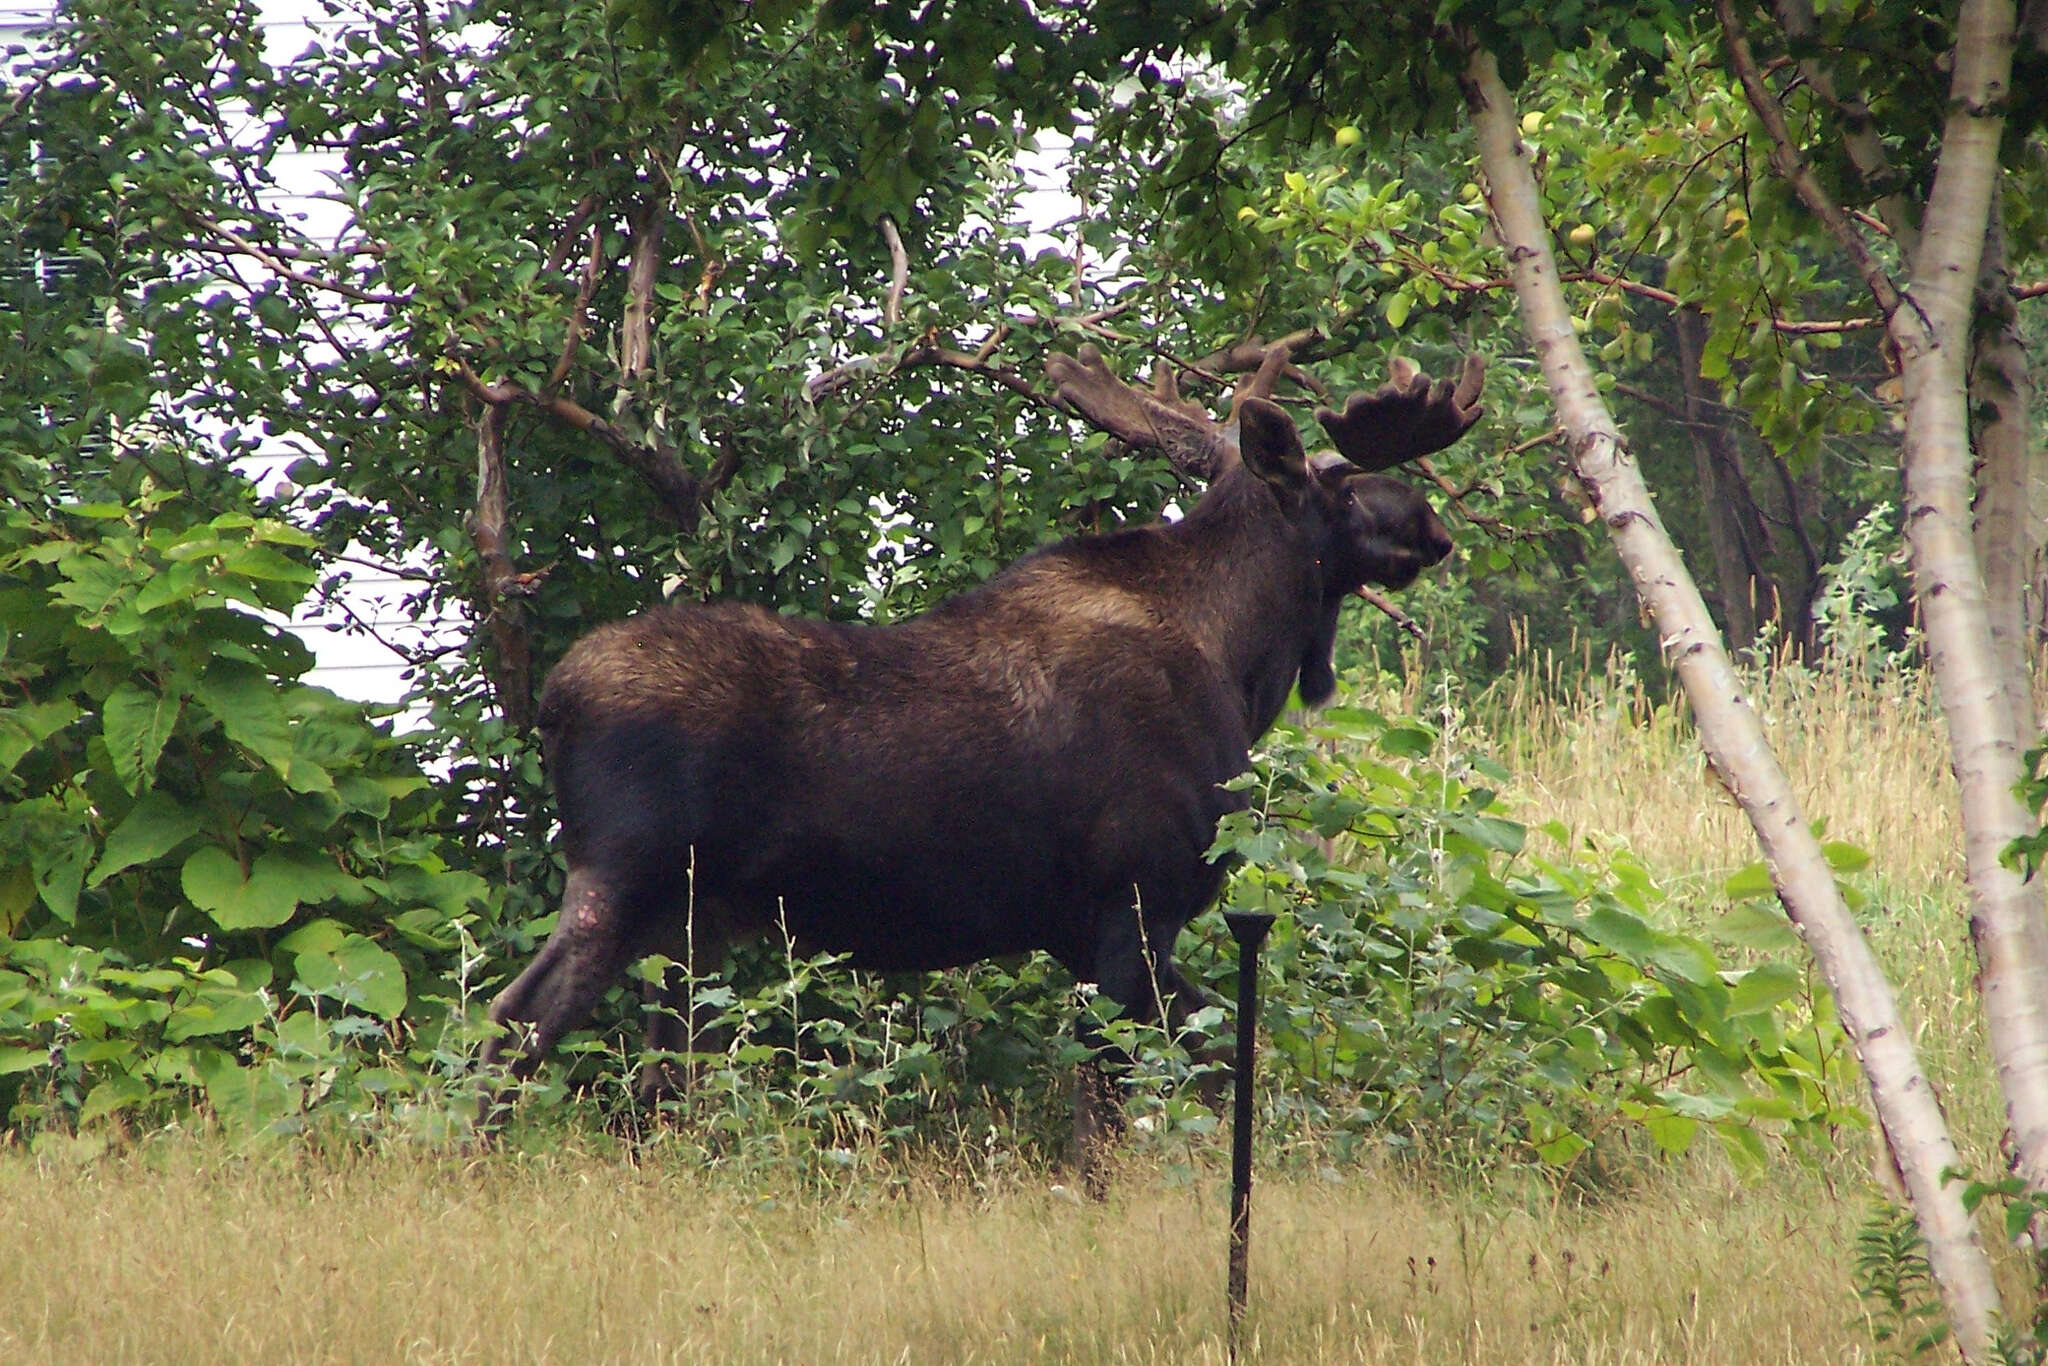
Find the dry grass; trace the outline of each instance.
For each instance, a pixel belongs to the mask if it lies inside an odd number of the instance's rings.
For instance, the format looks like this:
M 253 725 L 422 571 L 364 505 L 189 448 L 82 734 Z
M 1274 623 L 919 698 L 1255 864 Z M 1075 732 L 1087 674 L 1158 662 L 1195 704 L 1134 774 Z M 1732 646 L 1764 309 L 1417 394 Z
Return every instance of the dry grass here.
M 1135 1177 L 1110 1205 L 1085 1206 L 1032 1187 L 960 1196 L 773 1198 L 654 1161 L 638 1167 L 589 1151 L 465 1164 L 404 1154 L 337 1160 L 306 1155 L 230 1160 L 203 1141 L 178 1138 L 72 1170 L 37 1163 L 16 1150 L 0 1158 L 0 1358 L 12 1362 L 550 1362 L 1223 1363 L 1223 1192 L 1213 1175 L 1193 1189 Z M 1250 1360 L 1274 1363 L 1842 1363 L 1870 1357 L 1846 1273 L 1846 1249 L 1859 1209 L 1797 1173 L 1772 1186 L 1737 1185 L 1704 1164 L 1602 1209 L 1523 1212 L 1372 1175 L 1264 1181 L 1258 1194 Z
M 1706 767 L 1684 704 L 1654 706 L 1639 679 L 1613 660 L 1603 669 L 1576 662 L 1569 674 L 1554 660 L 1543 660 L 1505 682 L 1472 711 L 1489 743 L 1516 779 L 1511 796 L 1524 820 L 1560 820 L 1575 837 L 1621 841 L 1659 872 L 1722 877 L 1757 858 L 1754 839 L 1743 813 Z M 1815 670 L 1788 663 L 1752 676 L 1750 697 L 1810 819 L 1822 823 L 1827 837 L 1856 844 L 1878 856 L 1885 877 L 1920 889 L 1950 891 L 1961 887 L 1961 833 L 1944 732 L 1923 674 L 1871 676 L 1856 670 Z M 1567 688 L 1567 676 L 1587 680 Z
M 1136 1171 L 1107 1207 L 1079 1206 L 1023 1179 L 944 1194 L 871 1182 L 822 1198 L 656 1154 L 636 1167 L 577 1137 L 543 1156 L 503 1154 L 470 1164 L 417 1152 L 233 1157 L 206 1140 L 168 1135 L 100 1160 L 65 1165 L 0 1148 L 0 1361 L 1222 1363 L 1223 1190 L 1213 1169 L 1191 1188 Z M 1742 1185 L 1709 1157 L 1654 1174 L 1643 1186 L 1588 1209 L 1436 1189 L 1394 1171 L 1264 1180 L 1258 1200 L 1250 1360 L 1272 1363 L 1851 1362 L 1876 1359 L 1848 1274 L 1853 1233 L 1869 1209 L 1856 1151 L 1824 1177 L 1792 1165 Z M 1897 980 L 1972 1161 L 1990 1170 L 1999 1109 L 1982 1056 L 1961 905 L 1954 809 L 1939 725 L 1916 685 L 1780 670 L 1756 688 L 1780 752 L 1815 817 L 1877 857 L 1853 882 L 1872 896 L 1861 915 Z M 1756 856 L 1743 818 L 1706 775 L 1682 711 L 1656 708 L 1619 672 L 1567 693 L 1553 668 L 1443 712 L 1517 775 L 1506 799 L 1524 820 L 1562 822 L 1573 841 L 1626 844 L 1673 890 L 1676 913 L 1697 926 L 1721 910 L 1720 881 Z

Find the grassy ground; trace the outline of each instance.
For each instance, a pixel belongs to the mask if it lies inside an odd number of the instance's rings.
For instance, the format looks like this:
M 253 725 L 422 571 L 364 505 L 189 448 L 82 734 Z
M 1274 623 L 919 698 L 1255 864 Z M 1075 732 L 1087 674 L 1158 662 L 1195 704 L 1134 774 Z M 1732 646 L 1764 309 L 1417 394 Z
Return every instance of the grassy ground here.
M 305 1153 L 229 1160 L 204 1141 L 176 1139 L 71 1170 L 0 1160 L 0 1358 L 12 1362 L 930 1362 L 1221 1363 L 1227 1356 L 1221 1303 L 1225 1193 L 1214 1177 L 1177 1189 L 1134 1172 L 1107 1206 L 1082 1205 L 1034 1184 L 962 1194 L 792 1196 L 739 1189 L 656 1159 L 637 1166 L 591 1150 L 463 1163 L 404 1154 L 326 1161 Z M 1275 1363 L 1854 1362 L 1872 1352 L 1847 1280 L 1845 1248 L 1859 1208 L 1801 1173 L 1745 1186 L 1702 1166 L 1590 1211 L 1457 1197 L 1379 1175 L 1265 1180 L 1258 1193 L 1249 1360 Z
M 1048 1174 L 987 1176 L 947 1188 L 865 1179 L 823 1195 L 770 1176 L 709 1175 L 660 1144 L 636 1166 L 609 1144 L 574 1136 L 470 1161 L 409 1150 L 230 1155 L 211 1139 L 167 1134 L 84 1162 L 0 1148 L 0 1361 L 1208 1362 L 1227 1360 L 1221 1294 L 1225 1197 L 1215 1151 L 1190 1185 L 1134 1169 L 1100 1208 L 1063 1197 Z M 1849 1280 L 1852 1239 L 1870 1208 L 1868 1140 L 1857 1137 L 1823 1172 L 1790 1164 L 1743 1184 L 1710 1155 L 1658 1172 L 1594 1205 L 1572 1206 L 1512 1172 L 1491 1192 L 1447 1190 L 1397 1168 L 1263 1177 L 1258 1201 L 1248 1359 L 1275 1363 L 1846 1362 L 1881 1359 Z M 1812 817 L 1874 853 L 1864 919 L 1899 988 L 1972 1162 L 1991 1162 L 1999 1110 L 1982 1057 L 1963 921 L 1955 817 L 1939 730 L 1915 686 L 1783 672 L 1757 692 Z M 1417 699 L 1515 771 L 1512 808 L 1527 821 L 1561 820 L 1574 838 L 1625 842 L 1676 889 L 1682 914 L 1701 923 L 1719 911 L 1718 884 L 1755 855 L 1740 814 L 1707 776 L 1679 713 L 1651 708 L 1624 673 L 1561 700 L 1541 671 L 1482 700 Z

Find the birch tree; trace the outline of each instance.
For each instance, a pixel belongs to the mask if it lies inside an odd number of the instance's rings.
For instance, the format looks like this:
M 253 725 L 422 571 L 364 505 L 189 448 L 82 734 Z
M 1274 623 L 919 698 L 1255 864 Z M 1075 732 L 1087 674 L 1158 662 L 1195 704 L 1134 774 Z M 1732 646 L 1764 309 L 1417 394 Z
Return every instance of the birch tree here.
M 1923 201 L 1893 207 L 1895 216 L 1914 215 L 1894 266 L 1883 259 L 1815 174 L 1759 63 L 1734 0 L 1716 0 L 1728 57 L 1769 140 L 1772 165 L 1854 265 L 1878 307 L 1899 359 L 1905 414 L 1902 467 L 1916 595 L 1961 795 L 1972 938 L 1979 960 L 1979 986 L 2006 1113 L 2014 1167 L 2030 1190 L 2048 1193 L 2048 932 L 2039 883 L 2006 858 L 2011 846 L 2034 833 L 2035 822 L 2019 796 L 2023 749 L 2032 742 L 2032 706 L 2019 632 L 2013 522 L 2023 516 L 2025 354 L 2012 342 L 2009 306 L 1989 316 L 1987 342 L 1972 355 L 1972 330 L 1982 300 L 2010 299 L 1993 205 L 2001 174 L 1999 151 L 2011 86 L 2018 15 L 2006 0 L 1969 0 L 1956 18 L 1949 68 L 1953 76 L 1932 179 Z M 1973 358 L 1980 392 L 1991 394 L 1992 414 L 1973 453 L 1969 409 Z M 1973 489 L 1973 456 L 1982 453 L 1988 478 Z M 1973 527 L 1972 495 L 1979 495 L 1987 515 Z

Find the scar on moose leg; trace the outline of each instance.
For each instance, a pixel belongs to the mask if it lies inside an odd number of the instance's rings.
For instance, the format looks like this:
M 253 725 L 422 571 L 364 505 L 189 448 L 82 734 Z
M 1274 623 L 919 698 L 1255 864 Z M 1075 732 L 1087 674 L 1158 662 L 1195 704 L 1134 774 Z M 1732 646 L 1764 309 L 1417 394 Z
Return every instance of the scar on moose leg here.
M 587 886 L 582 891 L 572 915 L 576 926 L 580 931 L 595 932 L 602 927 L 607 906 L 607 901 L 600 889 L 594 886 Z

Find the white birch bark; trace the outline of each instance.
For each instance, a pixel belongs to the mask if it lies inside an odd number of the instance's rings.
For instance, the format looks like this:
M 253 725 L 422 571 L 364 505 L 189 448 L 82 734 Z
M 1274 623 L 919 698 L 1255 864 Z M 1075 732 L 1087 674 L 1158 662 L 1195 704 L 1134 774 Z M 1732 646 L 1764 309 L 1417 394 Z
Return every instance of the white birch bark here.
M 2048 1191 L 2048 926 L 2039 884 L 2006 867 L 2001 856 L 2013 840 L 2035 832 L 2035 822 L 2015 791 L 2023 775 L 2021 736 L 1995 646 L 1991 612 L 1972 529 L 1968 386 L 1972 305 L 2000 171 L 1998 152 L 2012 63 L 2016 12 L 2010 0 L 1967 0 L 1958 17 L 1949 113 L 1905 301 L 1889 315 L 1888 328 L 1901 356 L 1906 429 L 1904 438 L 1905 518 L 1915 590 L 1960 792 L 1973 939 L 1989 1039 L 2005 1105 L 2015 1169 L 2033 1191 Z
M 1976 291 L 1976 345 L 1969 376 L 1971 407 L 1980 417 L 1976 443 L 1976 491 L 1974 522 L 1977 551 L 1984 576 L 1994 656 L 2021 750 L 2036 744 L 2037 726 L 2031 683 L 2030 617 L 2026 600 L 2034 558 L 2030 496 L 2036 456 L 2031 430 L 2032 380 L 2027 352 L 2018 334 L 2017 312 L 2006 254 L 2002 217 L 1995 198 Z
M 1568 441 L 1575 473 L 1591 495 L 1657 627 L 1665 652 L 1685 691 L 1708 759 L 1752 822 L 1774 885 L 1834 995 L 1841 1020 L 1869 1083 L 1872 1103 L 1908 1190 L 1958 1345 L 1970 1362 L 1989 1359 L 2001 1305 L 1988 1260 L 1957 1189 L 1942 1178 L 1960 1162 L 1938 1103 L 1919 1063 L 1890 985 L 1844 902 L 1790 783 L 1772 752 L 1704 603 L 1655 509 L 1640 472 L 1594 382 L 1594 374 L 1572 330 L 1532 168 L 1516 134 L 1515 114 L 1490 52 L 1475 50 L 1465 72 L 1465 97 L 1476 132 L 1495 224 L 1506 250 L 1520 308 Z

